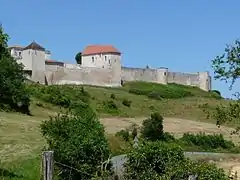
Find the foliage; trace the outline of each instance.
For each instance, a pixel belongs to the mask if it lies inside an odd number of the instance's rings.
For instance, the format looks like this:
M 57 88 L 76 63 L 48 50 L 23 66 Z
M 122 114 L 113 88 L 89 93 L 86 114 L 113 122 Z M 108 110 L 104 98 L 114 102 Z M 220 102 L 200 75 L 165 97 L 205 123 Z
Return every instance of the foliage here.
M 182 143 L 183 141 L 185 145 L 192 146 L 197 146 L 202 148 L 206 150 L 216 149 L 220 148 L 225 149 L 230 149 L 235 147 L 234 143 L 231 141 L 229 141 L 225 140 L 222 134 L 206 135 L 205 133 L 201 133 L 194 135 L 195 134 L 185 133 L 184 134 L 180 140 Z
M 221 96 L 221 92 L 218 90 L 211 90 L 211 92 L 212 92 L 220 96 Z
M 216 56 L 216 58 L 212 60 L 212 65 L 215 75 L 215 79 L 217 79 L 225 81 L 226 83 L 230 83 L 229 89 L 232 90 L 232 88 L 237 79 L 239 78 L 240 74 L 240 41 L 236 40 L 233 44 L 228 44 L 225 49 L 223 54 L 219 56 Z M 217 123 L 218 126 L 227 122 L 231 122 L 235 121 L 235 123 L 239 123 L 240 115 L 240 99 L 239 92 L 235 93 L 235 95 L 236 100 L 231 102 L 226 106 L 226 105 L 218 105 L 213 113 L 209 113 L 209 117 L 216 119 Z M 238 132 L 240 128 L 238 126 L 236 132 Z
M 132 148 L 132 144 L 126 141 L 121 137 L 123 136 L 114 135 L 116 136 L 112 135 L 108 135 L 108 137 L 109 147 L 111 151 L 111 155 L 114 156 L 125 154 L 125 153 L 129 151 L 128 150 Z
M 132 101 L 130 100 L 124 99 L 122 102 L 123 105 L 128 107 L 132 107 L 131 106 Z
M 116 99 L 116 98 L 115 94 L 111 94 L 110 97 L 112 99 Z
M 130 93 L 138 95 L 144 95 L 152 99 L 160 100 L 165 99 L 177 99 L 187 97 L 199 96 L 206 97 L 214 98 L 218 98 L 220 97 L 215 95 L 217 94 L 210 92 L 206 92 L 196 87 L 194 87 L 170 83 L 166 85 L 153 83 L 147 82 L 143 82 L 140 81 L 136 82 L 129 82 L 125 83 L 124 88 L 128 90 L 129 92 Z
M 110 114 L 117 114 L 118 112 L 118 107 L 116 103 L 112 100 L 108 100 L 103 102 L 103 108 L 106 110 L 104 111 Z
M 154 176 L 158 176 L 158 177 L 166 173 L 167 167 L 172 165 L 173 163 L 184 160 L 184 156 L 183 151 L 179 146 L 172 144 L 168 144 L 157 141 L 155 142 L 148 142 L 144 145 L 140 144 L 138 148 L 133 150 L 129 153 L 127 155 L 127 161 L 124 166 L 125 166 L 125 175 L 124 175 L 126 179 L 144 179 L 153 178 Z
M 58 162 L 74 168 L 79 170 L 78 171 L 74 171 L 57 164 L 62 179 L 68 178 L 73 179 L 90 179 L 90 175 L 95 174 L 99 169 L 104 161 L 106 161 L 109 156 L 109 150 L 107 141 L 104 134 L 104 128 L 97 119 L 96 115 L 91 108 L 87 104 L 83 103 L 79 103 L 75 108 L 70 110 L 67 114 L 62 114 L 43 122 L 41 125 L 41 130 L 43 135 L 46 139 L 50 149 L 54 151 L 55 160 Z
M 157 180 L 169 180 L 173 179 L 178 180 L 187 180 L 189 175 L 193 175 L 197 174 L 200 180 L 216 180 L 214 179 L 223 180 L 227 180 L 227 177 L 222 169 L 218 169 L 215 165 L 206 163 L 192 161 L 184 157 L 183 150 L 178 146 L 174 144 L 168 144 L 158 141 L 153 142 L 148 142 L 144 145 L 140 145 L 139 148 L 132 150 L 127 156 L 128 158 L 125 164 L 125 170 L 124 175 L 126 179 L 139 179 L 146 180 L 150 179 Z
M 129 142 L 130 140 L 130 134 L 128 130 L 127 129 L 123 129 L 119 131 L 115 134 L 115 136 L 120 137 L 122 137 L 124 141 Z
M 240 41 L 238 40 L 236 40 L 233 45 L 228 44 L 225 49 L 224 53 L 221 55 L 212 60 L 212 66 L 215 73 L 215 78 L 218 79 L 226 81 L 231 83 L 230 88 L 232 88 L 232 86 L 235 82 L 238 77 L 239 79 L 240 73 Z
M 142 126 L 141 132 L 142 136 L 144 139 L 152 141 L 161 140 L 167 141 L 168 140 L 174 140 L 174 137 L 168 133 L 164 133 L 163 128 L 163 117 L 158 113 L 156 112 L 151 114 L 151 117 L 143 121 Z
M 82 53 L 80 52 L 76 54 L 75 59 L 77 63 L 78 64 L 82 64 Z
M 83 87 L 82 87 L 79 89 L 78 87 L 63 85 L 62 86 L 56 85 L 47 86 L 37 85 L 29 85 L 29 87 L 28 87 L 34 97 L 36 97 L 46 102 L 51 103 L 55 105 L 67 108 L 70 108 L 72 105 L 77 103 L 78 102 L 82 102 L 89 103 L 90 95 L 89 93 L 85 91 Z
M 29 94 L 27 91 L 24 83 L 25 77 L 22 64 L 18 64 L 16 60 L 12 57 L 11 56 L 9 51 L 7 48 L 7 43 L 9 38 L 7 34 L 5 33 L 4 32 L 2 27 L 0 24 L 0 67 L 1 65 L 0 72 L 1 76 L 0 77 L 0 108 L 5 109 L 9 109 L 17 111 L 28 114 L 30 114 L 29 109 L 30 101 Z
M 171 166 L 168 166 L 167 173 L 163 176 L 165 180 L 171 180 L 169 179 L 180 180 L 188 180 L 189 175 L 197 175 L 198 179 L 201 180 L 216 180 L 214 179 L 223 180 L 228 180 L 228 178 L 225 173 L 223 169 L 220 169 L 216 167 L 216 165 L 204 162 L 200 162 L 192 161 L 188 159 L 185 159 L 185 160 L 178 162 L 177 162 Z

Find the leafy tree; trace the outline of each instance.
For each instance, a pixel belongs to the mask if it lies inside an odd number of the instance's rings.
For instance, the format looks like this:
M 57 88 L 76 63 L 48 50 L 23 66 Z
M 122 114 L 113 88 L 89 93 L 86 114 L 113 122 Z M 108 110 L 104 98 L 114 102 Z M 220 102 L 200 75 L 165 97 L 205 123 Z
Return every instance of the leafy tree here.
M 74 105 L 74 109 L 72 109 L 66 114 L 62 114 L 43 122 L 41 125 L 41 130 L 43 135 L 46 139 L 50 149 L 54 151 L 54 157 L 57 166 L 60 173 L 60 179 L 70 179 L 74 180 L 81 179 L 91 179 L 94 175 L 101 170 L 101 164 L 107 160 L 109 156 L 109 152 L 108 143 L 105 137 L 103 124 L 101 125 L 96 116 L 96 115 L 89 105 L 84 103 L 79 103 L 78 106 Z M 75 169 L 67 168 L 61 164 L 64 164 Z
M 23 65 L 16 62 L 16 61 L 11 55 L 7 47 L 8 47 L 7 44 L 9 37 L 6 33 L 5 34 L 3 28 L 0 24 L 0 75 L 1 73 L 0 80 L 0 108 L 5 109 L 9 109 L 17 111 L 28 114 L 30 114 L 29 110 L 29 106 L 30 102 L 29 94 L 26 89 L 25 82 L 24 84 L 25 76 L 23 69 Z
M 223 54 L 219 56 L 212 60 L 212 66 L 214 70 L 215 75 L 215 79 L 218 79 L 227 83 L 230 83 L 229 90 L 232 90 L 232 88 L 237 79 L 239 78 L 240 74 L 240 41 L 236 40 L 233 44 L 229 45 L 227 45 Z M 234 121 L 239 121 L 240 117 L 240 99 L 239 92 L 238 92 L 233 96 L 235 96 L 237 100 L 233 101 L 230 102 L 229 105 L 223 105 L 217 106 L 217 107 L 213 113 L 208 113 L 209 117 L 213 118 L 217 120 L 217 125 L 220 125 L 227 122 Z
M 192 161 L 185 158 L 182 148 L 175 144 L 165 143 L 158 141 L 153 142 L 147 142 L 145 145 L 141 144 L 138 149 L 134 149 L 129 153 L 127 155 L 127 161 L 124 166 L 125 167 L 124 175 L 125 179 L 158 180 L 187 180 L 190 175 L 198 175 L 198 180 L 228 180 L 228 179 L 223 170 L 218 168 L 213 164 L 204 163 L 200 162 Z
M 77 63 L 78 64 L 82 64 L 82 53 L 80 52 L 76 54 L 75 59 Z
M 144 145 L 142 144 L 139 145 L 139 148 L 135 149 L 134 149 L 129 153 L 127 155 L 127 161 L 124 166 L 125 166 L 125 170 L 124 175 L 126 179 L 141 179 L 145 180 L 150 179 L 158 179 L 163 175 L 165 174 L 168 167 L 168 166 L 172 166 L 173 163 L 184 160 L 184 156 L 183 151 L 180 146 L 174 145 L 176 144 L 171 144 L 163 143 L 159 141 L 154 141 L 156 142 L 146 142 Z
M 141 132 L 143 137 L 148 140 L 155 141 L 155 140 L 159 140 L 164 138 L 163 125 L 163 117 L 158 113 L 154 113 L 150 115 L 152 116 L 151 117 L 143 121 L 142 126 Z
M 215 79 L 218 79 L 226 81 L 231 83 L 230 86 L 230 90 L 237 79 L 240 75 L 240 41 L 238 40 L 236 40 L 233 45 L 227 45 L 225 49 L 225 52 L 221 55 L 212 60 L 212 66 L 214 70 L 215 74 Z

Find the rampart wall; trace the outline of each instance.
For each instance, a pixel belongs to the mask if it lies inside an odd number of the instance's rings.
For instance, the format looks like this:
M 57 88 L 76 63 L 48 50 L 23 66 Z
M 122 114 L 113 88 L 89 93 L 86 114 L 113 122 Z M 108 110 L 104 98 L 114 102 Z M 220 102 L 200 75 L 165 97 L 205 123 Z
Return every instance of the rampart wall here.
M 168 72 L 168 68 L 160 68 L 156 69 L 146 68 L 130 68 L 126 67 L 116 68 L 107 68 L 85 67 L 70 65 L 66 65 L 62 66 L 51 64 L 53 65 L 46 65 L 46 83 L 50 85 L 51 84 L 84 84 L 100 86 L 105 86 L 114 87 L 121 86 L 121 80 L 126 81 L 142 81 L 159 83 L 164 84 L 170 83 L 174 83 L 192 86 L 196 86 L 206 91 L 211 90 L 211 78 L 208 73 L 209 72 L 190 73 L 172 72 Z
M 47 65 L 46 70 L 46 80 L 48 85 L 55 84 L 84 84 L 102 86 L 107 86 L 114 87 L 121 86 L 121 79 L 120 75 L 116 76 L 116 71 L 112 68 L 105 69 L 84 67 L 84 68 L 79 67 L 75 68 L 75 67 L 71 68 L 61 67 L 52 67 Z
M 168 69 L 166 68 L 153 69 L 149 68 L 136 68 L 122 67 L 121 74 L 122 80 L 125 81 L 139 81 L 154 82 L 158 83 L 167 84 L 167 73 Z
M 198 73 L 189 73 L 173 72 L 168 72 L 167 79 L 169 84 L 170 83 L 174 83 L 193 86 L 198 86 L 199 84 L 199 77 Z

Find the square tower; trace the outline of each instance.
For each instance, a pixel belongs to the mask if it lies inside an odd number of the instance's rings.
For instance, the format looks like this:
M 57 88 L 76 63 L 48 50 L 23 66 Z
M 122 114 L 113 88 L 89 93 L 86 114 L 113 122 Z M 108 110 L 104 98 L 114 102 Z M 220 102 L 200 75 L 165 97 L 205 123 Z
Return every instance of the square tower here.
M 36 82 L 38 82 L 42 84 L 45 84 L 45 48 L 44 48 L 35 42 L 33 42 L 27 46 L 24 49 L 23 47 L 22 59 L 22 63 L 24 66 L 24 70 L 27 71 L 30 77 L 30 79 Z

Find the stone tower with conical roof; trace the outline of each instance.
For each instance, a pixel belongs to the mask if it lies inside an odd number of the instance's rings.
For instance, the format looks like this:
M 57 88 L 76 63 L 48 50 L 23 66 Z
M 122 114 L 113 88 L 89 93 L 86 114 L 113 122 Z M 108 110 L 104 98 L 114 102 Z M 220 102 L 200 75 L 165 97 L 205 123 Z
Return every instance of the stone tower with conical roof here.
M 24 48 L 23 47 L 22 58 L 22 62 L 24 66 L 24 70 L 29 74 L 30 79 L 36 82 L 38 82 L 42 84 L 45 84 L 45 49 L 34 41 L 33 42 Z

